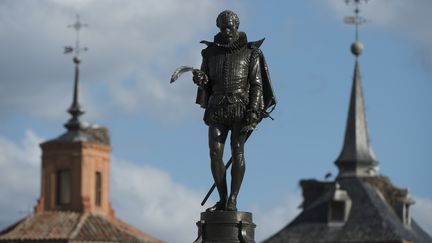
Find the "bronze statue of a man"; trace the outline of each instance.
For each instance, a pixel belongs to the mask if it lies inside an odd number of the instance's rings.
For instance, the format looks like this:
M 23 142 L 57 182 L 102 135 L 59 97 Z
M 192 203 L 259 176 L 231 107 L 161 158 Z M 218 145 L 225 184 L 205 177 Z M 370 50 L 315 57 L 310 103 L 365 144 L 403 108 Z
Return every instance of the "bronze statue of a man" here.
M 218 15 L 216 22 L 220 31 L 214 38 L 213 42 L 201 41 L 208 46 L 202 52 L 202 61 L 201 70 L 193 70 L 193 82 L 198 85 L 197 103 L 205 108 L 204 121 L 210 127 L 208 132 L 212 174 L 219 194 L 220 200 L 212 207 L 206 211 L 222 210 L 237 211 L 236 203 L 238 194 L 241 186 L 245 171 L 244 146 L 245 142 L 254 128 L 264 117 L 268 117 L 267 109 L 275 105 L 276 101 L 272 89 L 267 67 L 262 53 L 259 48 L 264 39 L 254 42 L 248 42 L 245 32 L 239 32 L 239 18 L 234 12 L 226 10 Z M 227 191 L 226 170 L 223 160 L 223 153 L 226 139 L 229 131 L 231 131 L 231 150 L 232 154 L 231 189 L 229 196 Z

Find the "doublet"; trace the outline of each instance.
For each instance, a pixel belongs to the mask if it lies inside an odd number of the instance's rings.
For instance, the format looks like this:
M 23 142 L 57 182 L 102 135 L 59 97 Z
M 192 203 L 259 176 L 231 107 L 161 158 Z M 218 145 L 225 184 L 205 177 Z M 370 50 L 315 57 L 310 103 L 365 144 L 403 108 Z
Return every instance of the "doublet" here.
M 251 59 L 252 50 L 245 46 L 237 50 L 232 51 L 222 50 L 218 47 L 210 49 L 208 55 L 207 53 L 208 65 L 207 70 L 209 79 L 211 83 L 211 92 L 214 94 L 225 94 L 243 92 L 248 92 L 249 85 L 248 81 Z
M 259 49 L 248 45 L 245 34 L 240 31 L 240 38 L 230 46 L 222 45 L 217 42 L 217 35 L 215 38 L 215 42 L 202 51 L 203 60 L 201 70 L 208 76 L 208 83 L 203 87 L 209 95 L 208 97 L 204 119 L 205 123 L 209 125 L 214 124 L 222 124 L 230 126 L 234 123 L 239 123 L 244 122 L 245 112 L 250 111 L 258 112 L 263 109 L 262 84 L 259 60 L 261 54 Z

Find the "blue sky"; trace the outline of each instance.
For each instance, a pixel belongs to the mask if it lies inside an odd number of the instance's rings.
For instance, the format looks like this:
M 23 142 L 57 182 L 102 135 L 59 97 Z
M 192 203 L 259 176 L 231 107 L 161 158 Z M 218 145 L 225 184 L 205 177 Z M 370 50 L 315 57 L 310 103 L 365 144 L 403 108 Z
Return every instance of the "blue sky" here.
M 207 143 L 207 128 L 202 121 L 203 110 L 194 104 L 195 88 L 188 73 L 173 84 L 169 84 L 170 74 L 180 65 L 200 66 L 200 40 L 211 40 L 217 32 L 215 20 L 218 13 L 227 8 L 237 12 L 240 18 L 240 30 L 245 31 L 250 41 L 267 37 L 262 47 L 267 61 L 279 104 L 273 114 L 275 121 L 264 120 L 246 144 L 246 175 L 239 199 L 239 209 L 254 212 L 257 223 L 257 239 L 264 239 L 277 231 L 293 218 L 301 201 L 300 179 L 311 178 L 322 179 L 327 172 L 338 173 L 333 163 L 342 148 L 354 63 L 349 47 L 354 38 L 354 28 L 343 23 L 343 17 L 352 14 L 353 8 L 340 0 L 312 1 L 205 1 L 199 0 L 177 1 L 173 0 L 153 1 L 59 1 L 55 0 L 33 1 L 0 1 L 0 32 L 2 57 L 0 61 L 0 138 L 0 193 L 11 195 L 8 199 L 0 198 L 1 228 L 24 216 L 20 211 L 34 205 L 39 194 L 40 151 L 36 144 L 64 133 L 63 125 L 69 118 L 66 111 L 72 101 L 73 57 L 62 55 L 62 47 L 74 43 L 75 32 L 65 26 L 74 22 L 77 12 L 90 27 L 82 30 L 81 41 L 90 50 L 82 55 L 81 76 L 82 105 L 87 112 L 82 119 L 110 128 L 113 149 L 111 197 L 118 216 L 147 232 L 170 242 L 192 241 L 195 234 L 194 222 L 202 209 L 199 204 L 211 183 Z M 432 32 L 428 30 L 430 1 L 418 0 L 413 4 L 401 0 L 387 1 L 374 0 L 364 6 L 364 17 L 370 21 L 360 29 L 360 38 L 365 47 L 360 63 L 367 111 L 368 124 L 372 147 L 380 164 L 380 173 L 389 177 L 396 186 L 408 188 L 417 201 L 413 213 L 427 231 L 432 232 L 432 182 L 430 175 L 432 164 L 430 159 L 432 128 Z M 166 215 L 175 217 L 173 228 L 165 228 L 164 219 Z M 177 207 L 183 207 L 183 213 L 175 212 Z M 178 232 L 175 238 L 166 232 Z

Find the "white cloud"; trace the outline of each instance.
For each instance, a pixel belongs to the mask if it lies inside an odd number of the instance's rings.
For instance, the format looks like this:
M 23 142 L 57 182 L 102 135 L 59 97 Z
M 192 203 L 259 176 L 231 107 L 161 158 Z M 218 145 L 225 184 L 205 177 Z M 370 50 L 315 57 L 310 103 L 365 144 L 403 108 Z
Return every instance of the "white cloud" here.
M 118 217 L 123 219 L 146 232 L 167 242 L 177 243 L 186 242 L 191 242 L 196 238 L 197 230 L 195 224 L 199 219 L 200 212 L 202 209 L 199 204 L 202 194 L 173 181 L 167 173 L 158 169 L 147 166 L 138 165 L 128 162 L 114 159 L 112 165 L 112 192 L 113 206 L 115 209 Z
M 30 131 L 26 131 L 24 139 L 19 143 L 12 142 L 6 138 L 0 136 L 0 196 L 0 224 L 0 228 L 6 227 L 21 218 L 32 212 L 31 210 L 36 203 L 36 199 L 39 193 L 40 169 L 40 154 L 39 143 L 43 140 L 33 132 L 29 130 Z
M 257 225 L 256 232 L 256 240 L 260 242 L 268 238 L 279 231 L 284 227 L 290 222 L 300 213 L 300 209 L 298 207 L 302 201 L 301 195 L 297 194 L 293 192 L 290 192 L 284 197 L 276 203 L 271 205 L 263 205 L 257 206 L 252 210 L 254 215 L 255 221 Z
M 88 110 L 88 117 L 112 114 L 111 110 L 135 114 L 159 114 L 164 120 L 165 116 L 175 117 L 181 114 L 186 116 L 193 108 L 195 89 L 191 81 L 182 80 L 174 86 L 169 86 L 169 77 L 176 67 L 182 65 L 199 65 L 201 45 L 198 41 L 211 37 L 216 29 L 214 21 L 222 5 L 237 5 L 219 2 L 195 0 L 182 1 L 172 0 L 154 1 L 150 0 L 62 1 L 56 0 L 46 1 L 25 1 L 0 1 L 0 36 L 2 36 L 0 71 L 2 78 L 0 85 L 0 114 L 6 112 L 22 112 L 36 116 L 51 119 L 65 119 L 64 110 L 70 105 L 72 93 L 73 67 L 70 56 L 62 56 L 62 46 L 71 45 L 75 42 L 75 31 L 65 27 L 75 21 L 75 14 L 80 13 L 82 21 L 88 23 L 89 27 L 81 30 L 81 43 L 89 48 L 89 52 L 82 54 L 81 75 L 83 107 Z
M 416 203 L 412 206 L 412 216 L 417 223 L 430 235 L 432 235 L 432 199 L 428 198 L 424 198 L 416 197 L 415 199 Z
M 375 27 L 387 29 L 398 32 L 417 45 L 420 51 L 421 59 L 420 61 L 427 66 L 427 70 L 432 69 L 432 33 L 430 30 L 430 24 L 432 21 L 432 15 L 430 15 L 430 9 L 432 9 L 432 1 L 428 0 L 418 0 L 414 2 L 403 0 L 381 0 L 377 1 L 369 1 L 366 6 L 361 7 L 362 15 L 372 22 L 371 27 Z M 341 19 L 345 16 L 350 14 L 351 7 L 346 6 L 345 1 L 339 0 L 330 0 L 329 2 L 331 7 Z

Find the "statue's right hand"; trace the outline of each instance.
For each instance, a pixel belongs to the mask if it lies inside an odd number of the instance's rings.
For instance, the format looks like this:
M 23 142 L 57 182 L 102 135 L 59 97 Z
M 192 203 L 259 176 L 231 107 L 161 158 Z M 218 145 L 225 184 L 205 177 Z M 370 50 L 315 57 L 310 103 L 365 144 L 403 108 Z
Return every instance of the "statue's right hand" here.
M 208 83 L 208 78 L 207 76 L 203 71 L 196 69 L 192 71 L 193 75 L 193 82 L 196 84 L 201 87 Z

